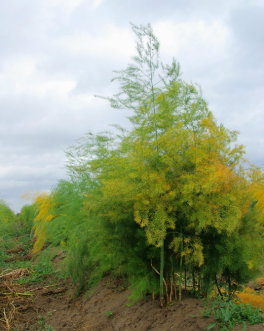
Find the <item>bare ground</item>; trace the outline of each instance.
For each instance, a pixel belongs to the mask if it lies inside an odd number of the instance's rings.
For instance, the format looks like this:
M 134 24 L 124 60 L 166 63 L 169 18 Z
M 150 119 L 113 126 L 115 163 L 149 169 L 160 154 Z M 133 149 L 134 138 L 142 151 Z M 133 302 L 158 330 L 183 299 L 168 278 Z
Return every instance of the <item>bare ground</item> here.
M 183 331 L 192 330 L 194 331 L 205 330 L 209 324 L 214 320 L 201 317 L 201 313 L 202 305 L 201 300 L 192 298 L 184 298 L 182 302 L 177 302 L 172 305 L 165 308 L 160 308 L 158 302 L 153 300 L 149 297 L 129 307 L 127 305 L 127 298 L 129 294 L 129 290 L 117 291 L 115 286 L 108 279 L 104 279 L 88 298 L 83 295 L 77 298 L 73 299 L 71 293 L 64 284 L 59 284 L 55 287 L 51 286 L 44 287 L 39 284 L 31 285 L 26 287 L 12 283 L 8 280 L 1 284 L 1 293 L 9 293 L 9 296 L 5 295 L 0 295 L 0 308 L 2 313 L 5 308 L 5 316 L 1 313 L 0 330 L 7 330 L 48 330 L 65 331 L 112 330 L 176 330 Z M 253 326 L 248 326 L 247 330 L 252 331 L 259 331 L 264 330 L 264 325 L 255 325 Z M 236 330 L 243 330 L 239 326 Z M 9 286 L 9 292 L 2 292 L 7 290 Z
M 201 300 L 190 298 L 185 298 L 181 303 L 177 301 L 174 305 L 161 309 L 157 301 L 153 301 L 150 297 L 130 307 L 127 306 L 127 298 L 130 290 L 116 291 L 110 283 L 108 279 L 104 279 L 88 298 L 82 296 L 72 299 L 64 284 L 55 288 L 53 286 L 43 287 L 36 285 L 22 288 L 20 285 L 12 285 L 13 294 L 2 296 L 0 302 L 1 310 L 5 309 L 6 317 L 2 315 L 1 328 L 5 329 L 26 330 L 34 330 L 50 326 L 57 331 L 62 330 L 81 330 L 79 331 L 90 330 L 204 330 L 211 321 L 200 316 L 201 306 Z M 6 294 L 2 290 L 8 290 L 1 285 L 1 292 Z M 11 285 L 6 283 L 10 293 Z M 25 295 L 30 292 L 33 295 Z
M 157 330 L 194 331 L 205 330 L 213 322 L 213 318 L 205 318 L 201 316 L 202 304 L 201 300 L 185 296 L 181 302 L 178 301 L 164 308 L 160 308 L 158 300 L 153 300 L 150 296 L 132 306 L 127 306 L 130 291 L 121 286 L 119 282 L 106 277 L 89 296 L 83 294 L 77 298 L 73 298 L 73 289 L 71 285 L 63 281 L 50 285 L 39 283 L 24 285 L 19 285 L 16 280 L 30 272 L 26 268 L 0 274 L 0 330 L 34 331 L 38 330 L 43 331 L 69 331 L 130 330 Z M 264 331 L 264 325 L 247 326 L 247 331 Z M 239 326 L 235 330 L 243 330 L 243 327 Z

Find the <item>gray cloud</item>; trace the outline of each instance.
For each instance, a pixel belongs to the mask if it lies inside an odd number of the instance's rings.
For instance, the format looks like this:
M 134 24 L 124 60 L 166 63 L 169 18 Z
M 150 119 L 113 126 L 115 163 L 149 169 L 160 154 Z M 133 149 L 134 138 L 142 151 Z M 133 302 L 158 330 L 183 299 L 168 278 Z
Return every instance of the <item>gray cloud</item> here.
M 263 77 L 264 6 L 262 1 L 230 0 L 219 1 L 201 0 L 174 1 L 141 0 L 96 0 L 92 1 L 70 0 L 14 0 L 0 3 L 0 197 L 6 200 L 14 210 L 18 211 L 25 202 L 19 198 L 24 191 L 45 191 L 55 185 L 57 180 L 66 176 L 64 150 L 88 131 L 101 131 L 107 128 L 109 124 L 118 123 L 127 126 L 126 112 L 111 110 L 105 101 L 93 97 L 94 94 L 112 95 L 114 88 L 110 83 L 112 71 L 124 68 L 134 52 L 134 39 L 129 26 L 130 21 L 139 24 L 151 23 L 161 42 L 161 53 L 167 63 L 173 55 L 179 60 L 185 80 L 199 83 L 207 100 L 217 119 L 228 127 L 240 130 L 239 142 L 244 144 L 250 161 L 264 167 L 264 137 L 263 94 L 264 90 Z

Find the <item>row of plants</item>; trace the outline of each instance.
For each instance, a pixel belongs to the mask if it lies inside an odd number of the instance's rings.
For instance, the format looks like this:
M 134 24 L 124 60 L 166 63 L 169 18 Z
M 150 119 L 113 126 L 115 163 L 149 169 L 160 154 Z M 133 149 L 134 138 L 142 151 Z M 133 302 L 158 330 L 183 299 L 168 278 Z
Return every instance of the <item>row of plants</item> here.
M 222 297 L 221 289 L 225 288 L 230 299 L 239 286 L 260 274 L 263 263 L 264 179 L 263 173 L 254 166 L 248 166 L 244 158 L 244 147 L 236 144 L 237 132 L 229 130 L 215 120 L 198 86 L 186 82 L 181 78 L 180 67 L 174 58 L 170 65 L 162 64 L 159 55 L 159 43 L 150 26 L 131 26 L 137 39 L 136 47 L 137 54 L 126 69 L 116 72 L 114 79 L 119 87 L 117 93 L 107 99 L 113 108 L 128 110 L 130 125 L 128 130 L 115 125 L 112 131 L 97 134 L 89 133 L 67 151 L 68 180 L 61 180 L 49 194 L 44 193 L 37 196 L 31 205 L 23 207 L 19 217 L 32 228 L 34 235 L 33 253 L 37 254 L 45 247 L 59 247 L 65 251 L 64 267 L 76 286 L 77 291 L 92 288 L 105 274 L 127 279 L 133 291 L 130 297 L 131 303 L 148 294 L 159 297 L 161 306 L 176 300 L 181 300 L 183 289 L 190 289 L 195 294 L 207 296 L 214 286 Z

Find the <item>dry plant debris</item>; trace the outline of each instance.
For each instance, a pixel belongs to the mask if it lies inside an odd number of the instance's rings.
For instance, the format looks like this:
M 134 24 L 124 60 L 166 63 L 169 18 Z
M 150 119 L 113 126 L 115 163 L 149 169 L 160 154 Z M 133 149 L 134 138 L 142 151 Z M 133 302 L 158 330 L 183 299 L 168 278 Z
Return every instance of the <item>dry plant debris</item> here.
M 16 328 L 16 323 L 23 320 L 23 312 L 29 309 L 34 309 L 33 300 L 33 294 L 29 292 L 22 286 L 14 282 L 14 281 L 25 275 L 29 274 L 29 270 L 24 268 L 20 268 L 22 269 L 17 269 L 10 272 L 0 274 L 0 330 L 10 330 Z

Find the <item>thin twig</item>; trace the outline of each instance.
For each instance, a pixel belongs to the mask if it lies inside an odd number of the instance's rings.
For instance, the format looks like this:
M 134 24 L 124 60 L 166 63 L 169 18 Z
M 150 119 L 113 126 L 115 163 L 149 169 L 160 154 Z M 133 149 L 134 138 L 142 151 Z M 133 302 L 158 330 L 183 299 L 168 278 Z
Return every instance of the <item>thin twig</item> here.
M 5 308 L 3 308 L 3 310 L 5 322 L 7 326 L 7 330 L 10 330 L 10 326 L 9 321 L 6 315 Z
M 10 296 L 11 295 L 15 295 L 26 296 L 30 296 L 34 295 L 31 293 L 26 293 L 28 292 L 21 293 L 12 291 L 13 292 L 9 292 L 3 293 L 3 292 L 1 293 L 0 291 L 0 295 Z
M 17 269 L 8 273 L 0 275 L 0 279 L 6 279 L 14 277 L 15 278 L 21 276 L 25 274 L 29 274 L 29 270 L 26 268 L 20 268 L 22 269 Z
M 163 282 L 165 287 L 167 302 L 168 300 L 168 289 L 166 281 L 165 280 L 163 276 Z M 151 266 L 154 271 L 159 275 L 160 275 L 159 271 L 154 267 L 152 263 L 152 258 L 151 261 Z
M 46 288 L 50 287 L 54 287 L 54 284 L 50 285 L 49 285 L 35 288 L 30 290 L 30 291 L 34 291 Z
M 151 261 L 151 266 L 154 271 L 159 275 L 160 275 L 159 271 L 154 267 L 152 263 L 152 258 Z

